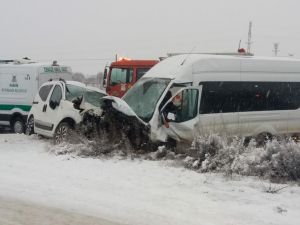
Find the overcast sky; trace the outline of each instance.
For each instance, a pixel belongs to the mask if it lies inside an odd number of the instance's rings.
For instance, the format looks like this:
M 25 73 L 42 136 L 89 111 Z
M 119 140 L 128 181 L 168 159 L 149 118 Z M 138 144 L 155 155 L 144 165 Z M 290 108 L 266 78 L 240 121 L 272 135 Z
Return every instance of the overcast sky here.
M 114 0 L 0 0 L 0 59 L 22 58 L 26 56 L 38 61 L 51 61 L 55 59 L 64 64 L 71 66 L 74 71 L 90 75 L 103 71 L 105 64 L 111 62 L 116 55 L 141 59 L 156 59 L 170 52 L 189 52 L 194 48 L 193 52 L 211 52 L 236 51 L 240 38 L 242 42 L 242 47 L 246 47 L 249 20 L 253 22 L 252 35 L 252 51 L 255 55 L 272 56 L 273 44 L 279 42 L 279 55 L 286 56 L 291 53 L 300 59 L 300 0 Z

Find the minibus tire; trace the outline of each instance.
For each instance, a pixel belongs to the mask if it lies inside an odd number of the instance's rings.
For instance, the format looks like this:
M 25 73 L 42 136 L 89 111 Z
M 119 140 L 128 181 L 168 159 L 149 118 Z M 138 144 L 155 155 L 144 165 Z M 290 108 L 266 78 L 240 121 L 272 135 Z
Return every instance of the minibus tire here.
M 22 118 L 20 117 L 16 117 L 12 120 L 11 124 L 11 128 L 14 133 L 16 133 L 20 134 L 24 133 L 25 128 L 25 124 Z
M 172 138 L 168 138 L 166 144 L 167 149 L 174 150 L 176 149 L 177 145 L 177 141 Z

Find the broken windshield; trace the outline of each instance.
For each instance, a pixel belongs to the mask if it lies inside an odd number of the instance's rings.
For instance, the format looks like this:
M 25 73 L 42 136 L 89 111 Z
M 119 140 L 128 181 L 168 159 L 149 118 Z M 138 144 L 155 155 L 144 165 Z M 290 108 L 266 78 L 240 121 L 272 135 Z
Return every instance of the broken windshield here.
M 104 94 L 91 90 L 86 89 L 88 88 L 81 87 L 74 85 L 67 84 L 66 96 L 66 100 L 71 101 L 78 97 L 79 97 L 83 96 L 85 99 L 85 101 L 99 108 L 102 100 L 101 99 L 104 95 Z
M 138 116 L 146 122 L 149 122 L 154 112 L 156 105 L 162 94 L 168 85 L 171 79 L 151 78 L 146 78 L 138 81 L 127 93 L 123 98 L 123 99 L 131 108 Z

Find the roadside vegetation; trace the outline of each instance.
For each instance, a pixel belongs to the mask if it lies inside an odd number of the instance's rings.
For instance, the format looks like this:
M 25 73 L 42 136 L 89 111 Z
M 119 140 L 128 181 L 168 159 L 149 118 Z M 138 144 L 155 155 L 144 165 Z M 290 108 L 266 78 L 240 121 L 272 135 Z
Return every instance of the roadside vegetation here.
M 101 134 L 102 138 L 96 138 L 89 140 L 81 135 L 72 134 L 73 138 L 67 143 L 62 143 L 59 145 L 51 145 L 49 151 L 58 154 L 70 154 L 82 157 L 91 157 L 102 158 L 113 157 L 150 160 L 172 160 L 174 164 L 203 173 L 211 172 L 222 173 L 227 176 L 237 175 L 250 176 L 257 176 L 264 179 L 270 180 L 271 182 L 282 183 L 289 181 L 300 182 L 300 144 L 291 139 L 287 140 L 286 139 L 280 140 L 275 139 L 267 141 L 263 146 L 257 147 L 255 140 L 252 140 L 245 146 L 245 139 L 236 137 L 234 138 L 223 137 L 216 134 L 205 136 L 200 136 L 195 139 L 191 146 L 180 152 L 162 145 L 157 147 L 157 151 L 133 150 L 125 135 L 121 135 L 116 139 L 105 134 Z

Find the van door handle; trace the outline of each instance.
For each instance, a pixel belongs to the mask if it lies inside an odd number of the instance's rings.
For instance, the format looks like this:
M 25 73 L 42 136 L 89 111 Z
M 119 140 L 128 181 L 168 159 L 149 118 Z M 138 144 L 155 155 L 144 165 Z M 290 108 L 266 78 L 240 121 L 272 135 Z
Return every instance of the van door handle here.
M 47 105 L 46 103 L 43 107 L 43 110 L 41 111 L 46 112 L 47 106 Z
M 32 104 L 38 104 L 40 102 L 36 101 L 33 101 Z

